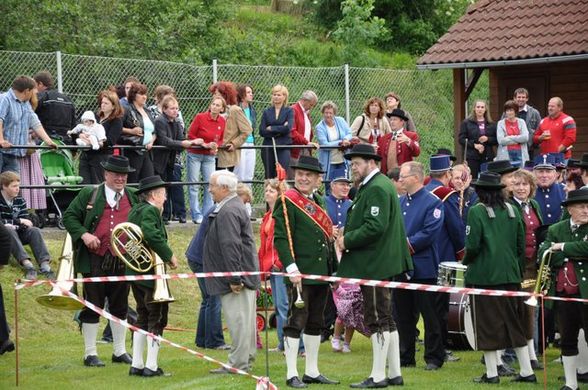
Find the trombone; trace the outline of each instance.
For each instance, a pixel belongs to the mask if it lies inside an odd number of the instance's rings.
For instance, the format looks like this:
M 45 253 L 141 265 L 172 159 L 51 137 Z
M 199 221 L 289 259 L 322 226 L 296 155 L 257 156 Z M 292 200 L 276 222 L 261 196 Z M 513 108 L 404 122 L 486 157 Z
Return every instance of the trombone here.
M 145 273 L 153 268 L 156 275 L 166 275 L 165 264 L 161 258 L 152 250 L 145 245 L 141 228 L 135 224 L 128 222 L 124 222 L 115 226 L 112 232 L 111 239 L 111 245 L 118 258 L 126 264 L 126 266 L 138 273 Z M 159 303 L 175 301 L 169 290 L 167 279 L 156 279 L 152 302 Z
M 61 260 L 58 271 L 55 285 L 51 291 L 47 294 L 37 297 L 36 301 L 40 304 L 50 308 L 64 310 L 79 310 L 85 306 L 73 298 L 63 294 L 63 290 L 70 291 L 74 290 L 75 294 L 75 283 L 66 281 L 74 278 L 73 241 L 71 235 L 67 233 L 63 243 L 62 252 L 60 259 Z

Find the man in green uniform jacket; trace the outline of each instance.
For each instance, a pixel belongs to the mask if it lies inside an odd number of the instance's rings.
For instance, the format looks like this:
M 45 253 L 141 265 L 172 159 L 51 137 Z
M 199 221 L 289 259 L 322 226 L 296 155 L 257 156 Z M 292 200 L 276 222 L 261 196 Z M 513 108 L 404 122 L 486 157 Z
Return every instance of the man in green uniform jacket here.
M 94 187 L 86 187 L 76 196 L 65 212 L 63 218 L 64 225 L 71 237 L 74 245 L 74 264 L 76 273 L 81 273 L 85 277 L 112 276 L 123 276 L 125 271 L 124 264 L 117 260 L 111 245 L 111 233 L 114 226 L 121 222 L 126 222 L 130 208 L 138 202 L 134 189 L 126 187 L 128 173 L 135 170 L 129 166 L 129 160 L 123 156 L 110 156 L 106 162 L 101 163 L 104 169 L 104 183 Z M 83 283 L 84 299 L 103 309 L 107 298 L 110 313 L 117 318 L 127 319 L 129 286 L 128 282 L 113 282 L 109 283 Z M 105 364 L 98 358 L 96 344 L 100 315 L 85 307 L 81 312 L 79 318 L 82 325 L 85 347 L 84 366 L 101 367 Z M 112 362 L 131 364 L 131 358 L 126 352 L 125 344 L 126 328 L 111 320 L 110 325 L 112 330 L 113 342 Z
M 338 236 L 337 244 L 343 252 L 337 275 L 343 277 L 383 280 L 390 280 L 413 269 L 411 258 L 397 194 L 394 186 L 386 176 L 380 173 L 377 163 L 381 158 L 370 144 L 357 144 L 345 157 L 350 160 L 354 178 L 361 181 L 359 189 L 349 210 L 343 235 Z M 376 388 L 403 384 L 400 368 L 399 335 L 391 313 L 392 301 L 391 289 L 367 286 L 361 286 L 364 305 L 364 320 L 372 335 L 373 360 L 372 371 L 369 377 L 362 382 L 350 385 L 355 388 Z M 387 378 L 385 371 L 387 358 L 389 362 L 389 374 Z
M 549 259 L 551 285 L 549 291 L 549 295 L 554 296 L 588 299 L 588 188 L 582 188 L 570 192 L 566 201 L 562 202 L 569 212 L 570 218 L 561 221 L 549 227 L 546 239 L 540 247 L 539 252 L 540 259 L 550 249 L 553 253 L 547 253 L 546 260 Z M 578 388 L 577 380 L 588 381 L 588 372 L 577 374 L 578 360 L 578 331 L 583 327 L 585 338 L 588 333 L 588 304 L 562 301 L 557 301 L 554 306 L 557 313 L 558 326 L 561 337 L 561 351 L 566 383 L 562 389 L 566 390 Z
M 296 164 L 289 166 L 294 170 L 295 180 L 294 189 L 290 189 L 276 203 L 273 214 L 275 220 L 274 243 L 280 259 L 287 272 L 292 275 L 287 280 L 289 307 L 287 321 L 284 327 L 286 361 L 287 365 L 287 386 L 295 388 L 304 388 L 310 383 L 333 384 L 340 383 L 331 380 L 320 374 L 318 367 L 318 355 L 321 338 L 320 334 L 324 326 L 324 311 L 330 289 L 326 282 L 310 280 L 302 280 L 299 274 L 330 275 L 334 268 L 333 224 L 325 210 L 322 197 L 315 195 L 314 191 L 319 185 L 320 176 L 323 172 L 318 159 L 308 156 L 301 156 Z M 305 376 L 299 380 L 296 364 L 300 334 L 302 330 L 306 354 Z M 301 309 L 294 303 L 300 293 L 305 304 Z
M 163 207 L 166 200 L 166 184 L 159 176 L 155 175 L 141 179 L 137 193 L 141 197 L 141 202 L 133 207 L 128 218 L 129 222 L 134 224 L 141 228 L 143 236 L 142 244 L 151 250 L 173 269 L 177 268 L 177 260 L 167 242 L 167 235 L 162 217 Z M 161 336 L 167 323 L 168 313 L 168 302 L 174 301 L 170 294 L 156 294 L 156 288 L 163 286 L 166 291 L 167 281 L 162 281 L 158 287 L 155 281 L 134 281 L 132 285 L 133 294 L 137 303 L 137 310 L 138 316 L 136 326 L 155 335 Z M 163 376 L 164 372 L 158 365 L 157 359 L 160 346 L 156 339 L 147 337 L 139 332 L 135 332 L 133 340 L 133 359 L 129 374 L 146 377 Z M 155 270 L 140 273 L 130 269 L 127 264 L 127 274 L 153 274 Z M 147 361 L 143 362 L 143 351 L 147 342 Z M 165 274 L 165 267 L 162 263 L 163 268 L 157 271 Z

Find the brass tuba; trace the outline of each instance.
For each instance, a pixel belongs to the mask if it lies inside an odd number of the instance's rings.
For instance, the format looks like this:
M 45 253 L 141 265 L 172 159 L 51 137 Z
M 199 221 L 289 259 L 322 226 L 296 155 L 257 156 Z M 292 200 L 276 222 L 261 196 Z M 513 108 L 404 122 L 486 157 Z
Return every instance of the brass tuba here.
M 551 249 L 547 249 L 542 255 L 541 262 L 539 267 L 536 281 L 534 290 L 534 294 L 546 293 L 550 289 L 551 283 L 551 256 L 553 252 Z M 528 305 L 535 307 L 537 306 L 537 299 L 535 294 L 528 299 L 524 302 Z
M 144 244 L 143 235 L 141 228 L 135 224 L 128 222 L 124 222 L 115 226 L 112 232 L 111 239 L 111 245 L 118 258 L 126 264 L 126 266 L 138 273 L 145 273 L 154 268 L 155 275 L 166 275 L 165 264 L 158 255 Z M 167 279 L 156 279 L 153 297 L 153 302 L 163 303 L 175 301 L 169 290 Z
M 52 290 L 47 294 L 37 297 L 36 299 L 39 304 L 55 309 L 66 310 L 79 310 L 85 306 L 73 298 L 63 294 L 63 290 L 75 290 L 75 283 L 66 281 L 74 278 L 73 245 L 73 241 L 71 235 L 67 233 L 63 244 L 62 253 L 60 257 L 60 263 L 56 279 L 56 284 Z

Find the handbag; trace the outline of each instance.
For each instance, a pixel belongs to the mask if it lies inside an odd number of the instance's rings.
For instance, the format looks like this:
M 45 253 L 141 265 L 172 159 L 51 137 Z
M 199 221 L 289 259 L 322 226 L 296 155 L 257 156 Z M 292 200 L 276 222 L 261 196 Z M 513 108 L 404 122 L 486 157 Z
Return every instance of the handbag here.
M 575 295 L 579 293 L 579 286 L 575 270 L 574 263 L 568 260 L 558 271 L 556 277 L 556 291 L 565 295 Z

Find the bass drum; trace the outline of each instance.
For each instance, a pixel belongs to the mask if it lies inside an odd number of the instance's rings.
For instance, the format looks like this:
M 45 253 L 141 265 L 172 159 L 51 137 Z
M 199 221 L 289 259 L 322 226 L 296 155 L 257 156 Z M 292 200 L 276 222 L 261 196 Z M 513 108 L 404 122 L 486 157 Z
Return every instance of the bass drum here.
M 476 349 L 475 344 L 475 336 L 472 311 L 472 307 L 470 303 L 470 297 L 468 294 L 456 293 L 451 293 L 450 296 L 449 308 L 447 324 L 448 334 L 448 342 L 450 349 L 463 350 Z

